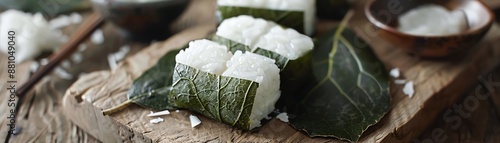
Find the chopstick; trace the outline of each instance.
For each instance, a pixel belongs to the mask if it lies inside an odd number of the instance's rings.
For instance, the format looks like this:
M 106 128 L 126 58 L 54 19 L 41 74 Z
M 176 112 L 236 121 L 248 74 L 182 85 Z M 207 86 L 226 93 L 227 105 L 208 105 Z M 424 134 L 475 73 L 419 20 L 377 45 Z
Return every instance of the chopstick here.
M 49 63 L 41 68 L 41 69 L 36 71 L 25 84 L 24 84 L 17 90 L 16 94 L 18 98 L 18 102 L 16 106 L 16 110 L 15 111 L 17 115 L 19 109 L 22 103 L 24 97 L 43 77 L 49 73 L 62 61 L 71 55 L 76 50 L 80 43 L 87 39 L 94 31 L 104 23 L 102 16 L 98 13 L 94 12 L 94 13 L 90 15 L 72 35 L 67 43 L 63 44 L 59 52 L 54 52 L 49 58 Z M 10 138 L 11 134 L 8 134 L 6 140 L 7 142 Z
M 46 75 L 50 72 L 62 61 L 68 57 L 76 50 L 80 43 L 87 39 L 99 26 L 103 24 L 103 19 L 99 13 L 93 13 L 77 30 L 70 38 L 68 42 L 64 44 L 59 52 L 56 52 L 50 55 L 48 64 L 44 66 L 39 70 L 38 69 L 25 84 L 21 86 L 16 94 L 20 99 L 37 83 Z

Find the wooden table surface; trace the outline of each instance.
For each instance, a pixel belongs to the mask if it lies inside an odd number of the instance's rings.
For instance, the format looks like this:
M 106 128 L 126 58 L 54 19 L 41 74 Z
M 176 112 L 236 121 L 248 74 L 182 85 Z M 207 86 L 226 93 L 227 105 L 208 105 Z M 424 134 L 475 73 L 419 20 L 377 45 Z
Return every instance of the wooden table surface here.
M 92 143 L 100 142 L 70 122 L 61 112 L 61 100 L 66 90 L 73 82 L 77 80 L 80 74 L 109 69 L 107 59 L 107 55 L 118 51 L 121 46 L 128 45 L 132 49 L 128 55 L 132 55 L 148 45 L 146 44 L 136 43 L 125 40 L 119 36 L 114 26 L 110 24 L 106 24 L 102 28 L 105 34 L 105 43 L 99 45 L 93 44 L 88 40 L 84 44 L 87 48 L 74 54 L 74 58 L 66 60 L 72 65 L 68 67 L 59 66 L 73 75 L 72 79 L 64 79 L 52 73 L 39 83 L 29 95 L 25 99 L 25 104 L 21 107 L 17 118 L 16 125 L 22 129 L 19 134 L 12 137 L 11 142 L 17 142 L 21 143 L 30 142 L 71 142 Z M 457 102 L 446 110 L 444 110 L 431 126 L 418 138 L 413 141 L 419 142 L 438 141 L 451 142 L 500 142 L 500 122 L 500 67 L 493 71 L 495 72 L 478 77 L 477 86 L 468 92 L 463 94 L 462 99 Z M 8 129 L 7 125 L 9 121 L 7 117 L 10 109 L 7 105 L 7 102 L 0 102 L 0 133 L 0 140 L 3 140 Z M 22 82 L 27 80 L 30 74 L 30 66 L 33 61 L 29 61 L 18 65 L 16 74 L 19 87 Z M 8 98 L 7 89 L 6 78 L 7 72 L 4 70 L 0 70 L 0 101 L 4 101 Z M 64 33 L 69 35 L 76 29 L 78 25 L 72 25 L 64 28 Z M 483 100 L 477 97 L 484 94 L 487 87 L 493 92 Z M 500 7 L 500 1 L 496 0 L 486 0 L 493 7 Z M 463 110 L 463 106 L 470 106 L 477 105 L 471 110 L 466 110 L 463 112 L 453 112 Z M 180 29 L 183 29 L 194 25 L 182 25 Z M 0 59 L 5 59 L 6 55 L 0 53 Z M 6 67 L 6 62 L 1 62 L 0 67 Z M 79 62 L 77 57 L 83 57 L 83 61 Z M 84 12 L 85 15 L 90 12 Z

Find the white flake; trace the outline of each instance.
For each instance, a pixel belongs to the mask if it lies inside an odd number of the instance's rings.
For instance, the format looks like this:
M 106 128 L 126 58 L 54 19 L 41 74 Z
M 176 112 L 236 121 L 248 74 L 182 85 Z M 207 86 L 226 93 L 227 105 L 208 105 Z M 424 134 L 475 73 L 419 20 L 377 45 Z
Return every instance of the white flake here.
M 110 69 L 112 69 L 112 70 L 116 68 L 117 66 L 117 62 L 113 55 L 112 56 L 111 54 L 107 56 L 109 67 L 110 65 Z
M 287 113 L 282 113 L 280 114 L 276 117 L 276 118 L 284 122 L 289 122 L 289 121 Z
M 81 63 L 83 60 L 83 55 L 80 53 L 75 53 L 71 55 L 71 60 L 76 63 Z
M 398 78 L 400 76 L 400 72 L 398 68 L 395 68 L 390 71 L 390 75 L 394 78 Z
M 151 113 L 146 116 L 150 117 L 154 117 L 159 116 L 168 115 L 171 113 L 167 110 L 162 111 L 153 113 L 151 110 Z
M 91 42 L 95 44 L 100 44 L 104 43 L 104 35 L 102 30 L 100 29 L 96 30 L 91 36 Z
M 46 58 L 40 60 L 40 65 L 44 66 L 48 64 L 49 62 L 50 61 Z
M 197 116 L 191 115 L 190 115 L 189 119 L 190 117 L 191 127 L 193 128 L 199 125 L 200 123 L 201 125 L 201 121 Z
M 155 124 L 159 123 L 164 121 L 164 119 L 159 117 L 158 118 L 150 120 L 150 123 Z
M 396 84 L 400 84 L 401 85 L 406 83 L 407 81 L 403 79 L 398 79 L 394 80 L 395 85 Z
M 38 70 L 39 66 L 40 66 L 38 62 L 34 61 L 36 62 L 33 62 L 30 66 L 30 71 L 34 73 L 35 72 Z
M 56 67 L 54 71 L 54 74 L 59 77 L 63 79 L 71 80 L 73 77 L 73 75 L 69 73 L 60 67 Z
M 81 52 L 85 51 L 87 48 L 88 47 L 84 44 L 80 44 L 78 48 L 78 51 Z
M 414 85 L 413 81 L 410 81 L 406 83 L 403 89 L 403 93 L 406 95 L 408 95 L 411 99 L 413 96 L 415 91 L 414 90 Z
M 71 63 L 67 60 L 65 60 L 61 62 L 61 66 L 64 68 L 69 69 L 71 67 Z

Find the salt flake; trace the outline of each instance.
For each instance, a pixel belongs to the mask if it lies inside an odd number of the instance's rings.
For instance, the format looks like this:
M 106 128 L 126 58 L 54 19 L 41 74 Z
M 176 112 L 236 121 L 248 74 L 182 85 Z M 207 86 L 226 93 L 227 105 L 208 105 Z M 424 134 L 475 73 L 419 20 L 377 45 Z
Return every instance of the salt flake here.
M 276 118 L 284 122 L 289 122 L 289 118 L 287 114 L 288 113 L 283 113 L 279 114 Z
M 398 79 L 394 80 L 395 85 L 396 84 L 400 84 L 401 85 L 406 83 L 408 81 L 401 79 Z
M 398 78 L 400 76 L 400 72 L 398 68 L 395 68 L 391 70 L 390 73 L 391 77 L 396 78 Z
M 159 117 L 158 118 L 150 120 L 150 123 L 155 124 L 159 123 L 164 121 L 164 119 Z
M 146 116 L 150 117 L 154 117 L 159 116 L 168 115 L 171 113 L 167 110 L 162 111 L 153 113 L 151 110 L 151 113 Z
M 403 89 L 403 93 L 407 95 L 411 98 L 413 97 L 415 91 L 414 89 L 414 85 L 413 81 L 410 81 L 406 83 Z
M 201 125 L 201 121 L 197 116 L 191 115 L 190 115 L 189 119 L 190 117 L 191 127 L 193 128 L 199 125 L 200 123 Z
M 95 44 L 100 44 L 104 43 L 104 35 L 102 30 L 100 29 L 96 30 L 91 36 L 91 42 Z

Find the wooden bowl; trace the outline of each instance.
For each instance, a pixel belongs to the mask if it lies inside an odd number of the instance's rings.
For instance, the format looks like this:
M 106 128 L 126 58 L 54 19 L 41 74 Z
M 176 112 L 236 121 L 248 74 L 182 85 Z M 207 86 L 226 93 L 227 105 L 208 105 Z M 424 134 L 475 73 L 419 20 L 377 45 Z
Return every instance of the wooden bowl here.
M 101 13 L 105 19 L 109 21 L 118 27 L 121 33 L 131 40 L 149 42 L 152 40 L 162 40 L 167 38 L 172 33 L 169 33 L 169 25 L 175 21 L 184 11 L 189 4 L 191 0 L 91 0 L 94 9 Z
M 378 35 L 398 47 L 422 57 L 438 58 L 447 56 L 457 52 L 467 50 L 477 44 L 487 32 L 490 28 L 494 20 L 494 15 L 487 5 L 479 0 L 416 0 L 410 1 L 388 0 L 373 0 L 368 2 L 365 8 L 365 13 L 370 22 L 378 28 L 380 29 Z M 415 35 L 403 33 L 397 30 L 398 21 L 398 17 L 411 9 L 424 4 L 431 4 L 429 3 L 441 5 L 450 10 L 458 9 L 462 9 L 464 12 L 468 21 L 469 30 L 460 33 L 451 35 L 439 36 L 431 36 Z

